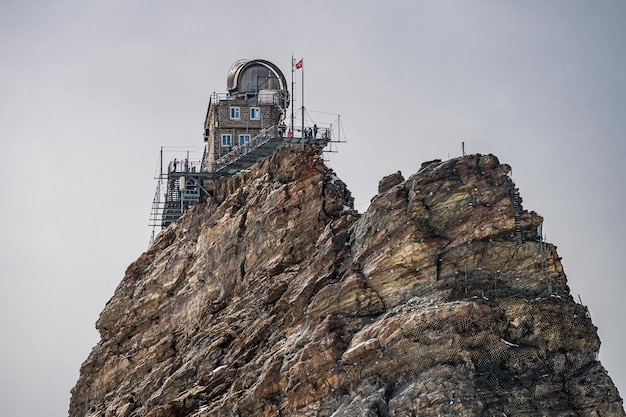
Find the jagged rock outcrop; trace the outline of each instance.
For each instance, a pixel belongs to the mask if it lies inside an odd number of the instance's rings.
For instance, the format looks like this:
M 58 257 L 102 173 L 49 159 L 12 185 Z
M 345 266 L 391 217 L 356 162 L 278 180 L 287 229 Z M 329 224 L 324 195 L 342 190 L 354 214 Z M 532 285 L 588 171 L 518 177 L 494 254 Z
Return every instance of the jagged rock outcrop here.
M 159 235 L 153 247 L 132 264 L 96 323 L 102 338 L 84 363 L 70 403 L 71 417 L 270 416 L 623 416 L 622 399 L 596 356 L 601 342 L 585 308 L 570 297 L 563 268 L 554 246 L 547 244 L 542 251 L 536 229 L 542 220 L 539 215 L 523 210 L 508 168 L 491 155 L 472 155 L 446 161 L 431 161 L 406 180 L 399 172 L 382 180 L 367 212 L 361 216 L 352 209 L 352 199 L 344 184 L 324 165 L 316 148 L 302 154 L 297 148 L 286 148 L 236 176 L 209 184 L 212 195 Z

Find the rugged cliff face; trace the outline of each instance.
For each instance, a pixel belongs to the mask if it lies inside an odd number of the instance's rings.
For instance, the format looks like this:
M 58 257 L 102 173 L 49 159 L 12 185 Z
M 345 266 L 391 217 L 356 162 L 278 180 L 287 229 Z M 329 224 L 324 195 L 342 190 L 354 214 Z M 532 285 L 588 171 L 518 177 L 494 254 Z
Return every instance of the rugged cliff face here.
M 285 148 L 246 172 L 210 185 L 213 196 L 194 208 L 159 236 L 153 247 L 132 264 L 96 323 L 102 338 L 84 363 L 70 403 L 70 416 L 293 416 L 625 416 L 620 395 L 597 358 L 600 342 L 585 307 L 572 300 L 555 246 L 541 244 L 536 230 L 542 219 L 536 213 L 524 211 L 506 165 L 501 165 L 493 155 L 472 155 L 446 161 L 431 161 L 406 180 L 398 173 L 383 179 L 367 213 L 359 215 L 352 208 L 352 199 L 344 184 L 324 165 L 316 148 L 302 154 L 297 148 Z

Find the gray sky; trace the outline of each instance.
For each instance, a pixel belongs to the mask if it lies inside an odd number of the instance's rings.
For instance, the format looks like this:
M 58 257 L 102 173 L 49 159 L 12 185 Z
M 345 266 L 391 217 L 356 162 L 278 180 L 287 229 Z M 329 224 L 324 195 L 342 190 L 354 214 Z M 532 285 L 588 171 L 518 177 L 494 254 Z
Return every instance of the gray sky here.
M 0 243 L 0 335 L 0 416 L 66 416 L 70 390 L 78 378 L 79 367 L 99 338 L 93 325 L 130 263 L 148 247 L 148 218 L 155 185 L 153 178 L 160 145 L 202 145 L 203 123 L 210 92 L 225 92 L 227 70 L 240 58 L 264 58 L 276 63 L 290 80 L 290 57 L 304 57 L 306 108 L 340 114 L 348 142 L 339 146 L 339 153 L 328 155 L 329 163 L 352 190 L 359 211 L 365 211 L 381 177 L 399 170 L 408 177 L 426 160 L 459 156 L 463 140 L 469 153 L 493 153 L 510 166 L 527 208 L 544 216 L 547 239 L 557 245 L 573 293 L 588 305 L 602 341 L 600 358 L 623 395 L 626 391 L 624 274 L 622 264 L 626 226 L 619 213 L 625 206 L 624 166 L 626 121 L 626 2 L 622 1 L 341 1 L 121 1 L 38 1 L 4 0 L 0 3 L 0 122 L 3 237 Z

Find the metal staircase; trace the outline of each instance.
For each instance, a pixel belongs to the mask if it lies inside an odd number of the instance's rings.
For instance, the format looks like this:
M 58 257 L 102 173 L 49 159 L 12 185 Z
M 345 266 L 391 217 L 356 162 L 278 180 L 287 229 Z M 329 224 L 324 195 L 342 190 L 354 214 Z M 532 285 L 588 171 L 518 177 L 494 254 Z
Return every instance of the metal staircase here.
M 199 202 L 200 196 L 200 189 L 198 180 L 190 176 L 175 176 L 170 174 L 168 180 L 168 188 L 165 194 L 165 199 L 162 212 L 161 220 L 161 227 L 165 228 L 174 221 L 181 217 L 190 206 Z
M 330 136 L 327 131 L 323 130 L 318 138 L 304 138 L 288 137 L 278 134 L 278 126 L 273 126 L 264 130 L 258 135 L 252 138 L 244 144 L 236 146 L 229 152 L 214 162 L 213 171 L 214 177 L 227 176 L 233 175 L 242 170 L 248 168 L 271 154 L 275 151 L 282 148 L 288 144 L 304 143 L 306 145 L 316 145 L 324 148 L 330 141 Z
M 201 161 L 196 161 L 201 170 L 197 172 L 191 168 L 192 164 L 182 172 L 171 169 L 171 163 L 165 174 L 163 170 L 163 147 L 160 158 L 161 171 L 159 175 L 151 212 L 149 226 L 153 227 L 150 247 L 153 243 L 157 227 L 164 229 L 182 216 L 189 207 L 200 202 L 201 192 L 207 193 L 202 186 L 202 181 L 233 175 L 259 162 L 276 151 L 290 144 L 315 145 L 324 148 L 331 140 L 329 130 L 321 129 L 319 137 L 289 137 L 280 135 L 277 126 L 272 126 L 243 144 L 233 147 L 230 152 L 222 156 L 212 163 L 208 163 L 206 148 Z

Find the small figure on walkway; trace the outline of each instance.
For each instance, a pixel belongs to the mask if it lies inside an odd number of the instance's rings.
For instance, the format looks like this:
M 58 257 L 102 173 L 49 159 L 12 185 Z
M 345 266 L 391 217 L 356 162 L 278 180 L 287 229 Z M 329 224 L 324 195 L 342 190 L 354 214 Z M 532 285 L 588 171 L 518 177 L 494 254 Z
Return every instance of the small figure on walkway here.
M 184 172 L 188 172 L 189 165 L 188 164 L 188 160 L 187 157 L 184 161 Z
M 290 129 L 288 132 L 288 137 L 291 138 L 293 137 L 293 131 Z
M 177 159 L 175 158 L 172 163 L 173 167 L 173 172 L 176 172 L 177 168 Z
M 313 138 L 316 138 L 317 137 L 318 129 L 317 125 L 315 123 L 313 126 Z

